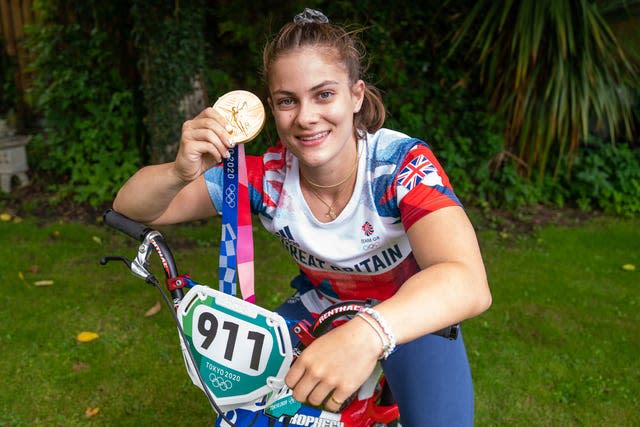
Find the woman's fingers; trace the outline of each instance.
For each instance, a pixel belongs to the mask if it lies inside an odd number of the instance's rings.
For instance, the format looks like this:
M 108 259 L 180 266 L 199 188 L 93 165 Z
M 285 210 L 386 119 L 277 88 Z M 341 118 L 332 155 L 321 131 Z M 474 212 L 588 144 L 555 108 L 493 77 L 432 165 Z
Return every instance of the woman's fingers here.
M 205 109 L 199 117 L 205 120 L 205 126 L 215 130 L 217 134 L 224 135 L 225 143 L 230 141 L 230 148 L 233 144 L 233 136 L 232 136 L 234 129 L 224 116 L 217 110 L 211 107 Z
M 330 355 L 324 353 L 325 357 L 317 358 L 320 354 L 309 350 L 309 346 L 293 364 L 285 379 L 287 386 L 292 390 L 294 398 L 300 402 L 307 402 L 314 406 L 323 406 L 329 410 L 337 411 L 340 407 L 336 402 L 331 400 L 332 393 L 338 396 L 344 394 L 348 396 L 352 391 L 341 389 L 345 386 L 351 386 L 350 381 L 344 381 L 346 374 L 343 370 L 348 369 L 343 360 L 336 354 Z
M 221 162 L 230 155 L 229 151 L 234 145 L 233 136 L 227 129 L 233 130 L 222 115 L 214 109 L 210 107 L 202 111 L 194 119 L 185 121 L 183 125 L 179 149 L 176 159 L 176 170 L 181 178 L 186 181 L 193 180 L 210 167 Z
M 348 398 L 338 398 L 337 396 L 338 392 L 334 390 L 334 392 L 330 395 L 329 396 L 324 405 L 327 410 L 334 412 L 339 412 L 342 407 L 347 399 Z
M 231 142 L 228 137 L 222 138 L 209 128 L 190 129 L 188 140 L 185 140 L 185 143 L 196 144 L 193 148 L 197 151 L 204 150 L 214 155 L 214 151 L 219 153 L 220 157 L 228 157 L 229 149 L 235 145 Z
M 321 406 L 329 397 L 335 386 L 322 375 L 313 372 L 313 368 L 309 369 L 301 369 L 300 364 L 294 363 L 292 368 L 293 374 L 290 369 L 286 379 L 287 384 L 293 391 L 293 397 L 300 402 L 307 402 L 314 406 Z M 295 368 L 299 371 L 297 372 L 293 369 Z M 338 409 L 339 407 L 333 409 Z
M 335 408 L 329 404 L 331 403 L 330 398 L 331 394 L 334 389 L 335 388 L 328 383 L 323 381 L 324 382 L 317 383 L 315 387 L 311 391 L 307 397 L 306 401 L 315 406 L 319 406 L 324 405 L 327 409 L 331 409 L 335 410 L 339 409 L 339 405 Z
M 343 394 L 349 396 L 349 392 L 345 392 L 339 388 L 339 381 L 335 380 L 332 376 L 322 375 L 313 372 L 313 369 L 301 370 L 302 375 L 298 372 L 294 372 L 292 378 L 287 375 L 287 383 L 293 391 L 293 397 L 300 402 L 306 402 L 314 406 L 324 406 L 325 409 L 335 412 L 339 411 L 346 398 L 339 397 Z
M 182 132 L 183 140 L 187 141 L 192 140 L 201 140 L 208 141 L 213 143 L 217 141 L 221 142 L 225 146 L 229 148 L 234 146 L 233 136 L 227 129 L 232 129 L 220 115 L 220 119 L 219 119 L 206 115 L 204 116 L 199 116 L 192 120 L 186 121 L 183 126 Z M 208 109 L 214 112 L 218 117 L 219 115 L 212 109 Z

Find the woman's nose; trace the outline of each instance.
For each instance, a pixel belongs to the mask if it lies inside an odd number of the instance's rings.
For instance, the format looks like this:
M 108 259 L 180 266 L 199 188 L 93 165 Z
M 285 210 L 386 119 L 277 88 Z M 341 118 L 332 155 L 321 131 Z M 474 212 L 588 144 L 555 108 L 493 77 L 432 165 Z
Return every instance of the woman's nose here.
M 309 102 L 300 102 L 297 117 L 297 121 L 300 126 L 306 127 L 317 122 L 319 118 L 319 113 L 317 107 L 313 103 Z

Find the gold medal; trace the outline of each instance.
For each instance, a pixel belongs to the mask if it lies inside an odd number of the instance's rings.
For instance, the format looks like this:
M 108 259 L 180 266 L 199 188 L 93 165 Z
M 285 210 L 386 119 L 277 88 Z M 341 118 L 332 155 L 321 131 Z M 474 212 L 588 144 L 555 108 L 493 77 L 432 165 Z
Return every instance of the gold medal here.
M 227 93 L 220 97 L 213 106 L 217 111 L 225 117 L 233 129 L 231 133 L 233 140 L 236 144 L 245 143 L 251 141 L 259 134 L 263 127 L 265 122 L 265 111 L 261 100 L 254 94 L 250 92 L 242 90 L 236 90 Z

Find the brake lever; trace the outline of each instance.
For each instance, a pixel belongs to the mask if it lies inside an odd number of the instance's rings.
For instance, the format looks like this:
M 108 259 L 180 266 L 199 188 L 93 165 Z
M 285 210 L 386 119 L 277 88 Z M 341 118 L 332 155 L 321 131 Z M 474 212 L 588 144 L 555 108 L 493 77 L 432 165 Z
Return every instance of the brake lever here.
M 132 261 L 124 257 L 120 256 L 105 256 L 100 259 L 100 264 L 105 265 L 112 261 L 119 261 L 123 262 L 132 273 L 137 276 L 145 280 L 146 283 L 156 286 L 159 285 L 159 282 L 152 273 L 148 272 L 143 266 L 141 266 L 138 260 Z
M 127 269 L 131 269 L 131 261 L 121 256 L 105 256 L 100 259 L 100 263 L 101 265 L 105 265 L 110 262 L 113 261 L 121 261 L 129 268 Z

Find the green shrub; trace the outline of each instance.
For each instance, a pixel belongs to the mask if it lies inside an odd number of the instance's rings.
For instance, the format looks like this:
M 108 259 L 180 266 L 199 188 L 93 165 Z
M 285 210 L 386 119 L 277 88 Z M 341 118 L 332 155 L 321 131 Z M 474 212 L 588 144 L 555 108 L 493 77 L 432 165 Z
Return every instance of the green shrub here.
M 149 138 L 145 153 L 145 160 L 154 163 L 170 161 L 175 158 L 183 124 L 187 114 L 180 107 L 180 102 L 187 96 L 194 92 L 194 85 L 202 84 L 205 53 L 211 51 L 206 45 L 204 37 L 205 19 L 205 2 L 201 0 L 185 2 L 179 2 L 171 0 L 155 1 L 151 7 L 147 0 L 136 0 L 132 2 L 131 15 L 133 19 L 132 40 L 139 54 L 137 64 L 141 77 L 141 86 L 145 109 L 144 122 Z
M 27 28 L 28 44 L 33 60 L 30 66 L 34 79 L 30 96 L 32 104 L 42 117 L 42 133 L 33 138 L 30 148 L 30 164 L 62 197 L 71 196 L 78 201 L 85 201 L 95 205 L 110 200 L 123 180 L 139 167 L 139 146 L 133 91 L 117 66 L 121 54 L 112 34 L 97 18 L 108 19 L 108 5 L 99 13 L 99 2 L 85 2 L 65 10 L 67 22 L 57 17 L 59 3 L 43 0 L 36 3 L 40 16 L 39 21 Z M 83 8 L 94 12 L 81 15 Z
M 628 144 L 624 143 L 612 144 L 597 137 L 593 137 L 582 146 L 573 166 L 573 177 L 570 186 L 572 199 L 576 200 L 579 207 L 586 210 L 601 209 L 609 213 L 628 215 L 640 215 L 640 148 L 633 148 Z

